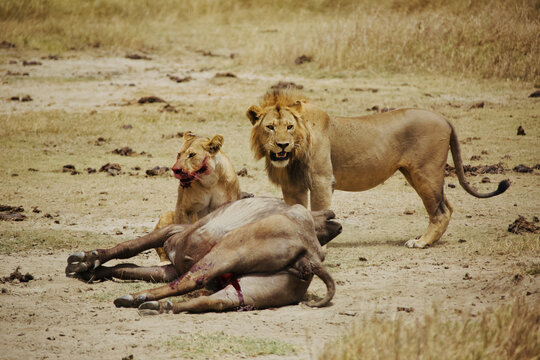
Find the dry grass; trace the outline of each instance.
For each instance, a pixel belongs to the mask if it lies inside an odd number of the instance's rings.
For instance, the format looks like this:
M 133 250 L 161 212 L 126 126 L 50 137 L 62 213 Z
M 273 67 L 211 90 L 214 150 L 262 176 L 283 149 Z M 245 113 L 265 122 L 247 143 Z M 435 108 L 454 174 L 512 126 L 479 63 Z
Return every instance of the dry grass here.
M 0 5 L 0 20 L 5 40 L 16 44 L 18 48 L 37 49 L 53 52 L 63 52 L 67 50 L 97 48 L 118 52 L 141 50 L 153 53 L 177 53 L 202 49 L 223 55 L 240 54 L 233 62 L 237 65 L 261 65 L 265 67 L 294 67 L 294 59 L 303 54 L 313 56 L 314 62 L 304 67 L 332 71 L 368 69 L 372 71 L 425 72 L 518 79 L 539 82 L 540 37 L 539 6 L 537 0 L 484 0 L 480 1 L 402 0 L 369 1 L 360 3 L 350 0 L 311 0 L 300 4 L 289 0 L 256 2 L 248 0 L 161 1 L 158 5 L 150 1 L 104 0 L 84 1 L 54 0 L 5 0 Z
M 464 316 L 457 320 L 452 320 L 436 310 L 415 323 L 405 322 L 401 318 L 391 321 L 374 318 L 357 324 L 349 333 L 339 340 L 326 345 L 320 359 L 413 359 L 536 359 L 540 351 L 540 306 L 536 304 L 529 305 L 521 298 L 511 305 L 503 306 L 494 312 L 485 312 L 477 319 Z

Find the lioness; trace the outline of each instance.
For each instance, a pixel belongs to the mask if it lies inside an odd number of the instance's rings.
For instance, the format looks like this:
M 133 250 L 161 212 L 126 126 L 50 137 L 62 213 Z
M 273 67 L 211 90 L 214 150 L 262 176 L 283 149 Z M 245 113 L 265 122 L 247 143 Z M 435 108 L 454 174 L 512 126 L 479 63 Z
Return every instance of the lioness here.
M 306 98 L 291 90 L 267 92 L 259 106 L 251 106 L 247 111 L 247 116 L 253 126 L 251 134 L 251 147 L 257 160 L 265 157 L 266 169 L 270 180 L 281 187 L 284 199 L 289 204 L 301 204 L 307 207 L 309 190 L 312 210 L 329 209 L 334 189 L 349 191 L 362 191 L 370 189 L 383 182 L 399 169 L 421 198 L 429 215 L 429 225 L 426 232 L 420 237 L 407 241 L 405 246 L 423 248 L 432 244 L 440 238 L 447 228 L 452 212 L 452 208 L 443 192 L 445 164 L 450 147 L 460 185 L 470 194 L 479 198 L 487 198 L 503 193 L 510 185 L 508 180 L 501 181 L 494 192 L 481 194 L 472 189 L 465 179 L 458 139 L 453 126 L 442 116 L 430 111 L 417 109 L 403 109 L 380 114 L 358 117 L 330 117 L 322 110 L 308 102 Z
M 235 201 L 241 197 L 238 178 L 229 159 L 221 150 L 224 140 L 223 136 L 217 135 L 211 139 L 197 136 L 188 130 L 183 136 L 184 141 L 172 170 L 175 178 L 179 179 L 178 194 L 175 212 L 168 212 L 161 216 L 155 230 L 171 224 L 188 224 L 193 223 L 227 202 Z M 157 249 L 162 264 L 169 260 L 162 248 Z
M 172 310 L 176 313 L 186 311 L 195 312 L 228 310 L 236 307 L 261 308 L 281 306 L 298 303 L 304 296 L 314 275 L 320 277 L 328 287 L 325 298 L 306 303 L 311 306 L 326 306 L 335 294 L 335 285 L 331 276 L 322 264 L 324 257 L 321 247 L 341 232 L 341 225 L 333 220 L 334 214 L 330 210 L 310 212 L 300 205 L 290 206 L 278 199 L 266 198 L 248 198 L 227 204 L 191 225 L 171 225 L 134 240 L 128 241 L 111 248 L 76 253 L 69 256 L 65 274 L 88 281 L 112 278 L 170 282 L 164 286 L 117 298 L 114 302 L 117 307 L 133 307 L 140 306 L 141 310 L 157 313 Z M 104 263 L 112 259 L 126 259 L 155 246 L 163 246 L 172 264 L 163 266 L 139 267 L 133 264 L 121 264 L 105 268 Z M 210 296 L 204 296 L 181 303 L 156 302 L 166 297 L 184 294 L 205 286 L 211 286 L 219 291 Z

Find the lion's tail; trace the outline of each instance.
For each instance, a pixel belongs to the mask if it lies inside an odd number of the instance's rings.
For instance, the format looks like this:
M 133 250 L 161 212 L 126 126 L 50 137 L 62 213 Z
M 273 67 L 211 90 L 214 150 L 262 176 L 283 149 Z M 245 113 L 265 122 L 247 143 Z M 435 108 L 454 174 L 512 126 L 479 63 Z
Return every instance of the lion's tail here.
M 313 273 L 319 277 L 325 284 L 327 288 L 326 296 L 322 299 L 317 301 L 312 301 L 306 302 L 306 305 L 313 307 L 322 307 L 327 305 L 331 301 L 335 294 L 335 283 L 331 275 L 320 261 L 312 261 L 312 267 Z
M 507 179 L 501 181 L 495 191 L 488 193 L 479 193 L 472 188 L 466 180 L 461 156 L 461 152 L 459 143 L 456 132 L 452 124 L 448 123 L 452 129 L 450 141 L 450 148 L 454 162 L 456 174 L 458 178 L 460 185 L 464 188 L 466 192 L 478 198 L 488 198 L 504 193 L 508 189 L 510 185 L 510 181 Z

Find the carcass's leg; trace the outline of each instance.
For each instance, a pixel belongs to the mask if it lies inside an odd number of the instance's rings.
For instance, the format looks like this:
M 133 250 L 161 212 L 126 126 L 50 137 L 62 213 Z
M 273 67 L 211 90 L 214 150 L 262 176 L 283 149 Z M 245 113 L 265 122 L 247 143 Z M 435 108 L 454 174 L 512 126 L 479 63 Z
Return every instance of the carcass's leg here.
M 183 230 L 188 225 L 171 225 L 161 229 L 156 230 L 149 234 L 136 239 L 127 241 L 108 249 L 99 249 L 91 251 L 75 253 L 69 256 L 67 260 L 68 264 L 66 268 L 66 274 L 69 276 L 93 270 L 111 259 L 124 259 L 132 257 L 145 250 L 157 247 L 161 247 L 166 240 L 174 234 Z
M 157 302 L 157 301 L 146 302 L 139 306 L 139 311 L 145 315 L 152 315 L 160 313 L 172 311 L 173 313 L 190 312 L 216 312 L 229 310 L 241 307 L 248 309 L 262 309 L 270 307 L 276 307 L 299 303 L 305 294 L 310 283 L 311 278 L 305 281 L 300 279 L 286 272 L 281 272 L 270 275 L 249 275 L 238 279 L 236 284 L 231 284 L 219 291 L 209 296 L 203 296 L 183 302 L 175 303 L 168 301 Z
M 178 274 L 175 268 L 171 265 L 147 267 L 143 267 L 133 264 L 121 264 L 111 267 L 101 266 L 93 271 L 89 271 L 78 276 L 89 282 L 99 280 L 116 278 L 123 280 L 141 280 L 151 282 L 168 282 L 177 278 Z

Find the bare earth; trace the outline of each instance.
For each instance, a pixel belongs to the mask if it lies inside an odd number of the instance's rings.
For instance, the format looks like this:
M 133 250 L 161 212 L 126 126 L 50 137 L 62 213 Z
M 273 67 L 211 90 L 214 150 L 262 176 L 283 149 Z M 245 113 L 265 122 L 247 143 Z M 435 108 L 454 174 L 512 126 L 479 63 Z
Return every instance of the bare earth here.
M 393 107 L 416 106 L 434 109 L 451 118 L 463 143 L 464 163 L 489 164 L 505 162 L 506 174 L 481 175 L 468 179 L 482 191 L 491 191 L 501 179 L 510 178 L 513 183 L 505 195 L 486 200 L 475 199 L 462 191 L 455 177 L 447 177 L 446 182 L 457 186 L 444 188 L 455 211 L 446 235 L 434 247 L 422 250 L 404 248 L 404 242 L 426 230 L 427 220 L 421 201 L 399 173 L 374 190 L 361 193 L 336 192 L 332 203 L 345 231 L 329 245 L 326 262 L 337 283 L 337 292 L 331 306 L 315 310 L 302 305 L 256 311 L 140 317 L 135 309 L 116 309 L 111 300 L 134 290 L 153 285 L 112 282 L 88 284 L 64 276 L 67 255 L 78 250 L 90 250 L 79 237 L 69 248 L 54 248 L 0 253 L 0 277 L 7 276 L 19 266 L 36 278 L 28 283 L 8 282 L 0 284 L 0 359 L 43 359 L 90 358 L 119 359 L 131 355 L 136 359 L 185 357 L 164 343 L 170 338 L 192 334 L 224 334 L 274 340 L 294 345 L 298 353 L 285 356 L 269 355 L 258 358 L 314 358 L 328 341 L 344 333 L 353 323 L 376 317 L 413 321 L 436 309 L 449 318 L 478 315 L 524 296 L 534 307 L 540 304 L 539 277 L 526 271 L 538 266 L 538 234 L 515 235 L 507 232 L 507 227 L 521 214 L 529 220 L 540 214 L 540 170 L 522 174 L 510 170 L 521 162 L 531 167 L 540 162 L 538 146 L 540 136 L 538 100 L 526 98 L 532 87 L 521 83 L 491 85 L 486 81 L 448 79 L 439 83 L 436 76 L 419 79 L 396 76 L 319 77 L 300 71 L 292 76 L 249 69 L 230 69 L 226 58 L 208 58 L 190 52 L 180 59 L 129 60 L 121 56 L 77 54 L 57 60 L 41 60 L 42 66 L 22 67 L 22 59 L 33 58 L 15 53 L 4 55 L 0 68 L 3 83 L 0 93 L 0 116 L 39 116 L 44 112 L 58 111 L 57 115 L 77 113 L 85 117 L 110 115 L 113 132 L 103 134 L 109 142 L 100 148 L 85 139 L 83 144 L 64 149 L 61 132 L 54 138 L 59 150 L 52 149 L 46 138 L 18 149 L 6 144 L 2 156 L 11 157 L 19 151 L 36 152 L 52 151 L 53 157 L 48 163 L 28 157 L 1 167 L 0 204 L 23 206 L 28 219 L 21 222 L 0 222 L 2 235 L 33 230 L 91 232 L 109 237 L 113 243 L 139 236 L 152 229 L 160 213 L 174 208 L 177 182 L 173 177 L 146 177 L 143 171 L 157 165 L 171 167 L 181 140 L 161 137 L 179 131 L 191 130 L 209 137 L 220 132 L 225 138 L 225 148 L 237 170 L 246 167 L 249 175 L 240 179 L 243 190 L 260 195 L 280 196 L 279 191 L 267 182 L 263 164 L 253 161 L 248 142 L 250 125 L 243 113 L 272 85 L 283 79 L 304 85 L 306 95 L 335 115 L 366 114 L 373 105 Z M 127 171 L 137 164 L 143 169 L 114 177 L 102 173 L 86 174 L 85 167 L 98 167 L 108 162 L 120 162 Z M 176 113 L 159 113 L 165 104 L 137 105 L 138 98 L 151 95 L 160 96 L 180 111 Z M 109 152 L 121 145 L 152 153 L 153 157 L 124 158 Z M 157 255 L 151 250 L 131 261 L 141 264 L 157 265 Z M 72 176 L 58 171 L 67 163 L 74 163 L 81 174 Z M 324 293 L 324 284 L 315 280 L 310 289 L 310 296 Z M 10 101 L 10 96 L 31 94 L 33 102 Z M 191 76 L 190 82 L 176 83 L 166 75 Z M 213 77 L 219 71 L 233 71 L 238 78 Z M 516 136 L 517 125 L 523 125 L 528 133 L 524 138 Z M 30 72 L 29 77 L 2 75 L 8 72 Z M 468 160 L 486 150 L 479 163 Z M 153 113 L 156 121 L 136 120 Z M 484 108 L 470 108 L 480 101 L 485 101 Z M 134 124 L 133 130 L 122 130 L 124 124 Z M 491 183 L 481 184 L 484 175 L 490 177 Z M 487 121 L 498 115 L 496 127 Z M 43 211 L 38 214 L 30 210 L 36 206 Z M 44 212 L 53 214 L 53 219 L 43 217 Z M 40 170 L 29 174 L 28 167 Z

